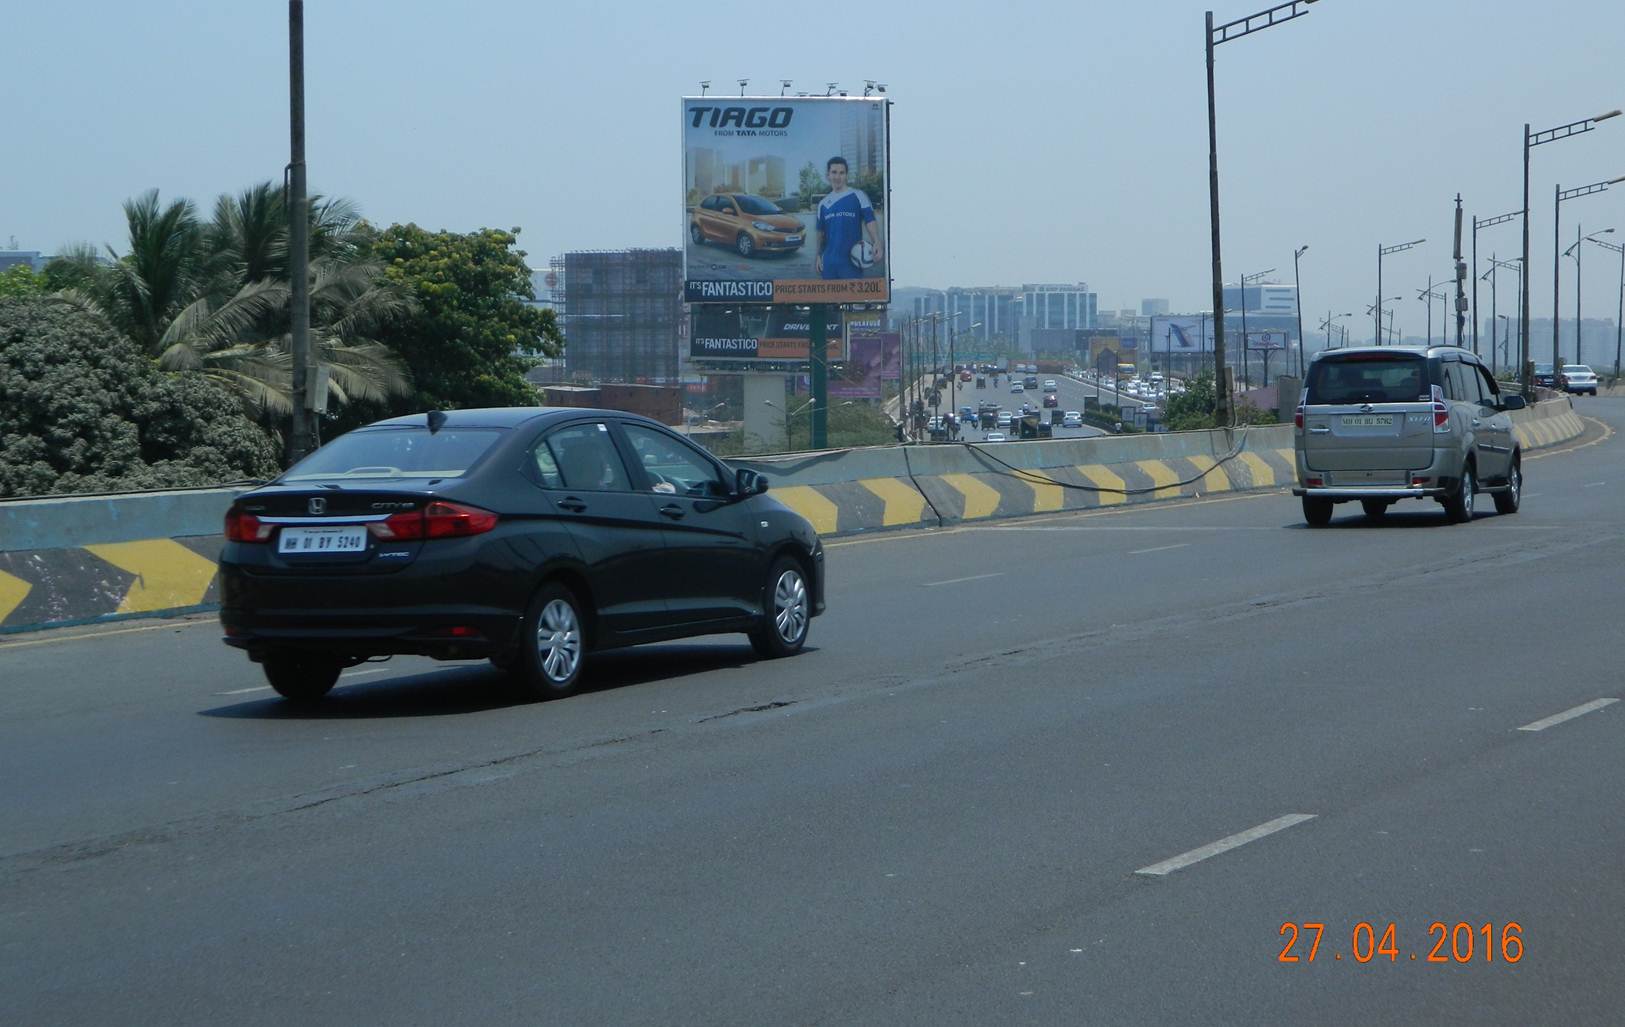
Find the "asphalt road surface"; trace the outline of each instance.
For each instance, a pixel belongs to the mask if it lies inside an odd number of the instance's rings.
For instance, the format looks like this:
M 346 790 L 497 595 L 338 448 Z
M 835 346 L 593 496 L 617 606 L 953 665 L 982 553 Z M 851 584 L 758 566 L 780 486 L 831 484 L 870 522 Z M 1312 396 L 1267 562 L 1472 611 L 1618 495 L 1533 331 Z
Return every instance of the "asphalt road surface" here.
M 628 651 L 592 662 L 593 691 L 562 702 L 516 705 L 484 667 L 404 659 L 356 668 L 316 714 L 288 710 L 207 618 L 74 629 L 0 639 L 0 1022 L 21 1024 L 192 1023 L 926 1024 L 1192 1022 L 1617 1023 L 1625 1003 L 1625 815 L 1625 690 L 1615 649 L 1625 545 L 1625 400 L 1580 401 L 1594 423 L 1581 441 L 1527 460 L 1524 512 L 1448 527 L 1437 505 L 1399 504 L 1377 525 L 1342 507 L 1329 529 L 1307 530 L 1292 496 L 1277 492 L 832 541 L 828 612 L 798 658 L 758 663 L 738 637 Z

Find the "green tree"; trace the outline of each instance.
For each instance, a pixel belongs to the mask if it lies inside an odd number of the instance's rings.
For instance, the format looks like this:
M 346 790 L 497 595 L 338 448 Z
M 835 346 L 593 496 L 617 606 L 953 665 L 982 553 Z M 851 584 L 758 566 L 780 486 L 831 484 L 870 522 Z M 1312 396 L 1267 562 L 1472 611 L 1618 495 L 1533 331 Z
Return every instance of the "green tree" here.
M 523 377 L 539 357 L 557 357 L 566 345 L 552 311 L 526 303 L 535 298 L 524 251 L 516 249 L 518 230 L 483 229 L 468 233 L 430 232 L 414 224 L 397 224 L 378 232 L 365 249 L 383 267 L 385 278 L 407 292 L 415 302 L 415 312 L 378 332 L 377 339 L 401 359 L 416 384 L 410 393 L 386 403 L 372 403 L 355 417 L 422 410 L 537 404 L 538 394 Z
M 865 193 L 876 210 L 884 209 L 886 198 L 884 172 L 879 170 L 858 173 L 852 183 L 853 187 Z
M 1214 379 L 1211 371 L 1204 369 L 1193 379 L 1189 381 L 1185 392 L 1168 396 L 1164 410 L 1164 419 L 1169 431 L 1190 431 L 1214 428 L 1213 409 L 1215 398 Z
M 165 373 L 133 343 L 98 317 L 45 298 L 0 299 L 0 496 L 211 485 L 233 480 L 270 477 L 277 471 L 276 447 L 268 435 L 243 414 L 237 398 L 198 372 Z
M 802 209 L 810 208 L 816 195 L 827 193 L 828 189 L 825 178 L 817 165 L 809 161 L 799 170 L 797 195 Z
M 29 264 L 17 264 L 0 273 L 0 298 L 12 298 L 36 296 L 42 294 L 46 289 L 45 276 L 35 273 Z

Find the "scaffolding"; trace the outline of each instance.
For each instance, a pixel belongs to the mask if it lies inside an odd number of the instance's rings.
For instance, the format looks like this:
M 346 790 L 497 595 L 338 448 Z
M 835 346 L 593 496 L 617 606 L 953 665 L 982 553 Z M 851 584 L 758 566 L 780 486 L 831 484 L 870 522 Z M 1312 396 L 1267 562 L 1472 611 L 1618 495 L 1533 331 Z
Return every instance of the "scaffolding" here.
M 679 349 L 682 339 L 682 252 L 674 248 L 573 251 L 549 260 L 549 292 L 566 338 L 565 359 L 570 381 L 675 384 L 679 379 Z

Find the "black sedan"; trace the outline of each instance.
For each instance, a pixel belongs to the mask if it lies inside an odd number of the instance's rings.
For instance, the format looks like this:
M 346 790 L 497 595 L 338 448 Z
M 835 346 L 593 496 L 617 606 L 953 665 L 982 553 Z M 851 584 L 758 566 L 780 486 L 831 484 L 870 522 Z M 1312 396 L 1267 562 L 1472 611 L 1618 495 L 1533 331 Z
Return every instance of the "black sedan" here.
M 590 651 L 698 635 L 743 631 L 762 657 L 788 656 L 803 647 L 811 618 L 824 611 L 823 547 L 810 523 L 768 495 L 766 478 L 751 470 L 734 470 L 655 421 L 622 412 L 563 408 L 499 408 L 419 414 L 377 422 L 337 438 L 265 486 L 238 497 L 227 512 L 220 563 L 221 617 L 226 644 L 246 650 L 278 693 L 294 701 L 315 701 L 331 690 L 343 668 L 377 657 L 411 653 L 445 660 L 488 659 L 530 694 L 548 698 L 573 692 Z

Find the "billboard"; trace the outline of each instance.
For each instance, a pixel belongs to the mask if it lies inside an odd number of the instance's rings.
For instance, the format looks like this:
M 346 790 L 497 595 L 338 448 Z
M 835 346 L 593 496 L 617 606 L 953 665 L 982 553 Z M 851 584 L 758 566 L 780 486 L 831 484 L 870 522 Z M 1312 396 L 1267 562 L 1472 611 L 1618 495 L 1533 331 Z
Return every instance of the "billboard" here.
M 831 399 L 880 399 L 883 395 L 882 381 L 901 379 L 901 337 L 897 332 L 854 336 L 851 341 L 849 356 L 840 375 L 831 374 L 828 384 L 828 393 Z
M 1152 346 L 1154 352 L 1190 353 L 1209 352 L 1213 347 L 1213 327 L 1209 318 L 1170 316 L 1158 316 L 1154 323 Z
M 861 97 L 687 97 L 682 99 L 683 169 L 684 297 L 688 303 L 837 304 L 889 302 L 890 293 L 887 173 L 887 100 Z
M 689 334 L 689 356 L 696 360 L 740 360 L 798 362 L 805 363 L 809 358 L 810 308 L 751 305 L 720 306 L 695 304 L 690 308 L 692 325 Z M 841 361 L 845 355 L 845 321 L 841 310 L 828 310 L 825 319 L 827 361 Z M 853 313 L 845 317 L 870 317 L 874 315 Z
M 1255 351 L 1273 351 L 1286 349 L 1288 345 L 1288 334 L 1279 330 L 1271 331 L 1250 330 L 1246 333 L 1247 337 L 1246 344 L 1248 349 Z

